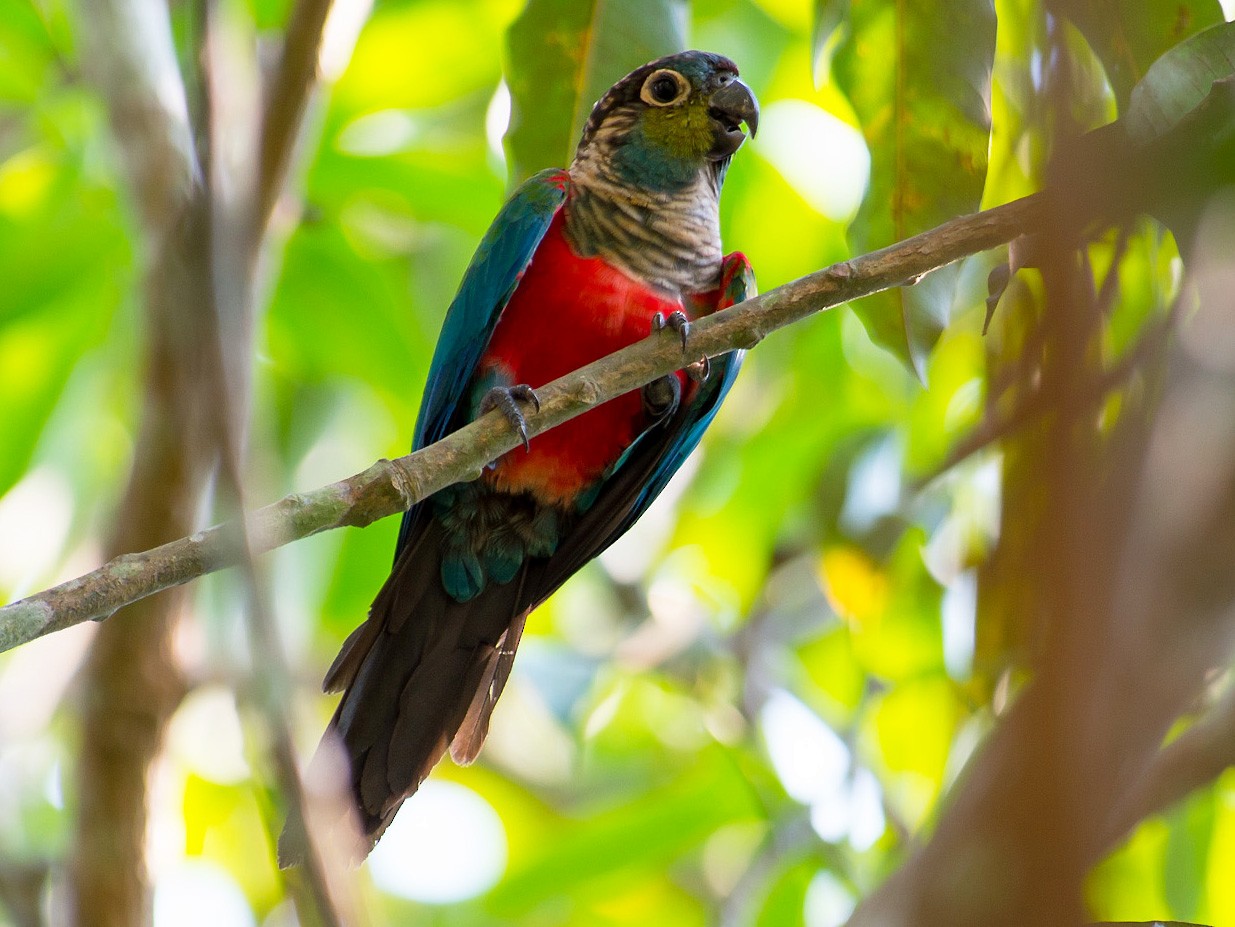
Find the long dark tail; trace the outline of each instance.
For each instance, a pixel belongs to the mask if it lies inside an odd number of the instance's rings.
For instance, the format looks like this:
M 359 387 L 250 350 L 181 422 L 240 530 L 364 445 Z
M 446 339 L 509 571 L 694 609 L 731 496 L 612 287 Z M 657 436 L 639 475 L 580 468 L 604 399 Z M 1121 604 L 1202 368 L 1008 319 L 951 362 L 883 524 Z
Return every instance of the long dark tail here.
M 501 585 L 491 584 L 474 599 L 460 603 L 447 594 L 439 577 L 444 532 L 435 519 L 427 518 L 418 528 L 418 537 L 406 544 L 372 606 L 368 619 L 351 634 L 326 676 L 323 689 L 344 693 L 324 737 L 340 741 L 350 764 L 352 793 L 369 850 L 388 826 L 403 801 L 414 792 L 452 744 L 455 760 L 468 763 L 476 756 L 487 732 L 489 715 L 508 674 L 527 611 L 519 606 L 523 576 Z M 285 831 L 279 856 L 293 863 L 300 854 Z

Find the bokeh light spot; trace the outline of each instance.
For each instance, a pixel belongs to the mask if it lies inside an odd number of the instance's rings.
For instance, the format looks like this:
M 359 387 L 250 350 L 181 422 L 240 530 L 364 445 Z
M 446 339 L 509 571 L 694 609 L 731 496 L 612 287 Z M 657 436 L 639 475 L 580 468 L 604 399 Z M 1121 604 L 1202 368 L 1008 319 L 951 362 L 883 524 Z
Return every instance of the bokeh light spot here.
M 405 804 L 369 859 L 369 867 L 375 883 L 383 890 L 399 897 L 430 903 L 444 904 L 462 901 L 484 892 L 499 880 L 505 869 L 507 857 L 507 842 L 502 822 L 490 804 L 472 790 L 456 783 L 429 780 L 422 785 L 417 794 Z

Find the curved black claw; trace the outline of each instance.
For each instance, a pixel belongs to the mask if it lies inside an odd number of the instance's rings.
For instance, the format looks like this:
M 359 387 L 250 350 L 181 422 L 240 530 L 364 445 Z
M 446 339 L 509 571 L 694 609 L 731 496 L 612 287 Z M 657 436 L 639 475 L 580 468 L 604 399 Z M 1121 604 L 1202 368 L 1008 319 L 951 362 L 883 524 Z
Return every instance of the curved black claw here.
M 498 409 L 520 436 L 526 451 L 531 451 L 526 419 L 518 404 L 519 401 L 531 403 L 536 411 L 540 412 L 540 401 L 534 390 L 526 384 L 519 384 L 509 387 L 494 387 L 485 394 L 479 405 L 479 414 L 484 414 L 494 409 Z
M 705 355 L 700 360 L 686 366 L 684 370 L 689 378 L 696 383 L 705 383 L 710 376 L 711 370 L 710 358 Z
M 685 313 L 680 310 L 675 310 L 669 314 L 667 318 L 660 312 L 655 313 L 652 319 L 652 328 L 654 332 L 667 328 L 679 332 L 683 353 L 687 350 L 687 341 L 691 323 Z
M 642 389 L 643 410 L 655 424 L 665 420 L 677 410 L 681 397 L 681 383 L 676 375 L 669 374 L 645 385 Z

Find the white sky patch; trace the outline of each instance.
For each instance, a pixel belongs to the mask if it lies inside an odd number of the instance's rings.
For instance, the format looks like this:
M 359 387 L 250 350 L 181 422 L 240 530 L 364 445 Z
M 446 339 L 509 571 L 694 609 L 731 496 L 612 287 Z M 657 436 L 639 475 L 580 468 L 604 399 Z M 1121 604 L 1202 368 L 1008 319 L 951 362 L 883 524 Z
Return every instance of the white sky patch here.
M 850 765 L 850 751 L 843 741 L 816 715 L 801 702 L 783 690 L 777 690 L 771 695 L 761 711 L 761 721 L 773 767 L 789 795 L 802 803 L 811 804 L 828 794 L 839 794 Z
M 640 519 L 598 558 L 609 574 L 619 582 L 634 583 L 649 571 L 657 559 L 665 555 L 665 547 L 673 532 L 676 522 L 677 506 L 699 469 L 701 460 L 700 451 L 696 449 L 673 476 L 662 492 L 651 504 Z
M 501 878 L 507 862 L 507 840 L 501 820 L 494 809 L 477 793 L 457 783 L 429 780 L 422 784 L 416 795 L 404 804 L 398 815 L 371 855 L 368 864 L 374 881 L 382 890 L 399 897 L 430 903 L 447 904 L 469 899 L 487 890 Z
M 169 732 L 169 746 L 179 761 L 199 776 L 215 783 L 232 784 L 244 780 L 249 774 L 249 767 L 245 758 L 243 732 L 234 697 L 230 690 L 220 685 L 208 685 L 197 689 L 187 697 L 173 717 Z
M 504 166 L 506 161 L 503 139 L 509 125 L 512 108 L 512 100 L 508 86 L 504 80 L 499 82 L 486 112 L 485 123 L 486 137 L 491 154 Z
M 889 434 L 861 452 L 851 468 L 848 487 L 840 519 L 848 528 L 859 533 L 867 530 L 881 518 L 895 512 L 900 503 L 901 489 L 900 477 L 903 455 L 900 440 L 895 434 Z
M 789 795 L 810 807 L 811 826 L 823 840 L 835 843 L 847 839 L 857 850 L 868 848 L 884 832 L 885 824 L 878 782 L 870 771 L 863 768 L 853 769 L 852 754 L 845 742 L 808 707 L 785 690 L 775 690 L 765 704 L 760 715 L 761 725 L 773 767 Z
M 886 819 L 883 809 L 881 788 L 875 775 L 868 768 L 860 768 L 855 774 L 851 789 L 850 804 L 852 817 L 849 835 L 851 845 L 859 852 L 869 849 L 883 834 L 886 828 Z
M 226 871 L 214 864 L 199 860 L 180 862 L 159 879 L 155 886 L 153 908 L 153 927 L 253 927 L 256 921 L 242 890 Z
M 825 870 L 820 872 L 812 879 L 806 894 L 804 906 L 804 919 L 807 927 L 838 927 L 847 921 L 855 906 L 854 897 L 833 874 Z
M 1235 21 L 1235 0 L 1219 0 L 1225 17 L 1227 21 Z
M 65 694 L 71 685 L 97 629 L 91 621 L 26 644 L 7 655 L 0 674 L 0 746 L 15 739 L 38 737 L 51 721 Z
M 975 633 L 977 594 L 976 572 L 971 570 L 959 574 L 945 589 L 941 606 L 944 656 L 945 664 L 951 677 L 958 680 L 966 680 L 971 676 L 975 647 Z
M 772 103 L 762 112 L 756 150 L 767 159 L 813 208 L 836 221 L 846 221 L 856 213 L 868 184 L 870 169 L 870 156 L 864 140 L 859 131 L 816 105 L 803 100 L 786 100 Z
M 38 579 L 52 571 L 66 541 L 72 518 L 72 492 L 67 482 L 57 472 L 41 466 L 30 473 L 0 499 L 0 582 L 16 600 L 25 594 Z

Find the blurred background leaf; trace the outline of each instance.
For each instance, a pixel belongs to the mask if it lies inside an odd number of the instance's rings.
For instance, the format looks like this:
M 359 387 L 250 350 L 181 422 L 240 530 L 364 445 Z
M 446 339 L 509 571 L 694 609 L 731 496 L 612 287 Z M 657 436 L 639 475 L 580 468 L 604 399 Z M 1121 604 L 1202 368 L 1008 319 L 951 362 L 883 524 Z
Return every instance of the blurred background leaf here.
M 992 0 L 969 0 L 948 4 L 894 4 L 859 0 L 850 4 L 844 34 L 832 60 L 837 81 L 853 106 L 872 155 L 871 182 L 862 207 L 849 230 L 850 247 L 861 254 L 934 227 L 950 217 L 973 212 L 982 198 L 991 125 L 990 86 L 995 50 L 995 12 Z M 925 376 L 928 356 L 950 318 L 959 268 L 949 267 L 930 275 L 915 286 L 894 290 L 865 299 L 855 308 L 876 342 L 892 351 L 920 378 Z
M 511 177 L 514 184 L 543 168 L 568 166 L 593 104 L 617 79 L 645 62 L 685 49 L 688 8 L 684 0 L 532 0 L 509 30 L 509 80 L 512 113 L 506 143 L 512 164 Z

